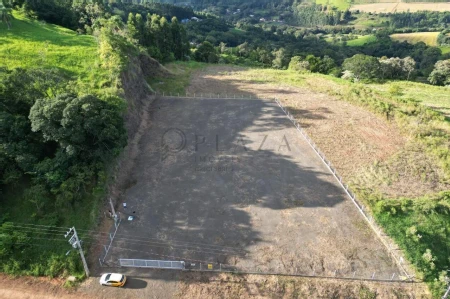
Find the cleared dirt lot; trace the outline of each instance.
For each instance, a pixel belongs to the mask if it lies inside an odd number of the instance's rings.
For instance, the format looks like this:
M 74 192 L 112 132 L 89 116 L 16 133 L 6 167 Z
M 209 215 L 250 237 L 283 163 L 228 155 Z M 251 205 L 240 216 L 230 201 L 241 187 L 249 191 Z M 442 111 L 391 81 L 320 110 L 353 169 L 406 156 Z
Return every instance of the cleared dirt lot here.
M 370 277 L 375 271 L 378 278 L 389 279 L 393 273 L 399 273 L 383 247 L 345 196 L 325 167 L 274 102 L 251 99 L 187 99 L 165 98 L 156 100 L 150 108 L 151 128 L 142 136 L 139 155 L 131 180 L 135 183 L 125 191 L 123 198 L 128 208 L 121 208 L 122 215 L 135 215 L 135 220 L 122 222 L 108 257 L 108 264 L 115 264 L 119 258 L 162 259 L 190 261 L 196 263 L 221 263 L 247 271 L 328 275 L 351 276 L 356 270 L 358 277 Z
M 253 70 L 231 66 L 215 66 L 196 72 L 187 91 L 191 94 L 205 93 L 213 90 L 217 93 L 224 94 L 234 94 L 264 98 L 278 98 L 290 111 L 319 147 L 336 167 L 341 175 L 347 179 L 360 172 L 361 168 L 387 158 L 399 151 L 405 146 L 406 140 L 395 126 L 366 110 L 322 93 L 311 91 L 323 85 L 333 84 L 320 78 L 302 78 L 302 74 L 298 75 L 299 80 L 305 80 L 304 87 L 294 87 L 288 83 L 274 83 L 274 79 L 270 73 L 266 76 Z M 337 90 L 341 87 L 336 84 L 333 88 Z

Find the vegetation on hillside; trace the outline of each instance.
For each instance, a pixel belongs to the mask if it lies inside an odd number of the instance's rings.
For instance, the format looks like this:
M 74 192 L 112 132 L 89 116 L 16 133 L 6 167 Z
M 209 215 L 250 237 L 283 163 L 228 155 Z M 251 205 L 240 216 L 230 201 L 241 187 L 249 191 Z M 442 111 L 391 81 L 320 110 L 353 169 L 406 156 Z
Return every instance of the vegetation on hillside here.
M 82 268 L 75 251 L 68 258 L 64 256 L 70 247 L 64 239 L 55 236 L 55 230 L 46 226 L 76 226 L 80 229 L 89 229 L 95 222 L 107 175 L 105 169 L 112 159 L 118 155 L 126 143 L 126 134 L 122 116 L 126 105 L 123 101 L 117 79 L 120 74 L 122 60 L 110 59 L 115 56 L 124 57 L 124 53 L 105 46 L 98 55 L 96 41 L 90 36 L 80 36 L 69 30 L 53 25 L 46 25 L 15 14 L 11 30 L 0 32 L 0 38 L 7 41 L 1 47 L 13 55 L 6 55 L 7 66 L 0 71 L 0 132 L 0 175 L 2 190 L 2 203 L 0 207 L 0 250 L 1 271 L 13 274 L 47 275 L 54 276 L 64 273 L 80 274 Z M 100 31 L 98 35 L 102 45 L 118 43 Z M 10 222 L 29 223 L 39 226 L 16 226 Z M 39 57 L 39 50 L 44 50 L 43 56 Z

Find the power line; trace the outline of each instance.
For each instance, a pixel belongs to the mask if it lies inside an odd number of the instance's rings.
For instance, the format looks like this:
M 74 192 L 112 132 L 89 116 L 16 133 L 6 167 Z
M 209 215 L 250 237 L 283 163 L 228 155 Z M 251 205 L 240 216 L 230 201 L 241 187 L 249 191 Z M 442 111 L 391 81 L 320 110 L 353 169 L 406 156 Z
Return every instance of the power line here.
M 143 237 L 138 237 L 130 238 L 120 237 L 123 235 L 130 236 L 127 234 L 116 234 L 116 238 L 129 241 L 132 243 L 143 243 L 156 244 L 173 247 L 180 247 L 180 246 L 192 248 L 203 248 L 209 251 L 217 251 L 227 253 L 231 253 L 242 252 L 245 250 L 241 248 L 223 246 L 219 245 L 189 242 L 174 240 L 167 241 L 174 244 L 169 244 L 163 240 L 159 238 Z M 41 231 L 44 233 L 50 233 L 49 230 L 53 231 L 56 235 L 59 232 L 63 232 L 62 228 L 54 226 L 43 226 L 49 228 L 47 229 L 41 228 L 27 227 L 15 225 L 15 226 L 3 228 L 6 229 L 11 229 L 18 228 L 26 230 L 34 230 Z M 99 235 L 100 238 L 107 238 L 109 235 L 109 233 L 105 233 L 97 232 L 90 230 L 85 230 L 93 232 L 89 235 L 82 235 L 82 238 L 94 238 L 93 235 Z M 150 240 L 164 241 L 165 243 L 150 241 Z M 65 228 L 64 232 L 68 230 Z M 58 230 L 61 229 L 61 231 Z
M 162 248 L 169 249 L 184 249 L 192 252 L 196 252 L 208 254 L 234 254 L 245 253 L 244 250 L 240 250 L 240 252 L 225 251 L 220 249 L 196 247 L 187 245 L 174 245 L 165 243 L 161 243 L 150 241 L 138 240 L 123 238 L 119 238 L 117 239 L 128 240 L 127 244 L 128 243 L 139 244 L 144 244 L 148 243 L 152 247 Z M 80 238 L 83 242 L 92 244 L 100 240 L 95 238 L 91 236 L 84 236 Z M 54 241 L 59 241 L 66 242 L 63 240 L 57 239 L 51 238 L 53 239 L 47 238 L 42 238 L 34 236 L 30 236 L 29 239 L 49 240 Z M 42 232 L 42 234 L 53 234 L 53 236 L 60 235 L 60 234 L 53 232 Z M 107 236 L 101 236 L 101 238 L 107 238 Z M 90 239 L 92 240 L 85 240 Z

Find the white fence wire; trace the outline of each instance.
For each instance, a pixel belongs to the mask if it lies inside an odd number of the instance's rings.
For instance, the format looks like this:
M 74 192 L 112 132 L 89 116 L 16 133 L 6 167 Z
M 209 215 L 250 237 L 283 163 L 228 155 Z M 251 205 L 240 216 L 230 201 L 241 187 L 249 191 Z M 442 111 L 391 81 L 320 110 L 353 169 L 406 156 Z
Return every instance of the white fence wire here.
M 351 190 L 348 185 L 345 184 L 343 179 L 329 160 L 325 156 L 297 121 L 287 108 L 283 106 L 279 99 L 267 99 L 255 97 L 251 95 L 247 95 L 204 93 L 187 93 L 183 94 L 177 93 L 166 93 L 157 93 L 156 96 L 165 97 L 195 98 L 206 99 L 254 99 L 270 101 L 275 101 L 276 103 L 282 110 L 314 151 L 329 170 L 365 220 L 385 247 L 399 268 L 400 271 L 405 275 L 407 279 L 413 280 L 413 276 L 409 274 L 405 267 L 405 261 L 395 243 L 386 236 L 380 226 L 375 221 L 372 216 L 365 211 L 365 206 L 358 201 L 355 194 Z
M 384 234 L 381 228 L 377 225 L 372 216 L 365 212 L 365 208 L 357 199 L 355 195 L 348 186 L 344 182 L 342 178 L 337 171 L 330 161 L 324 155 L 302 127 L 300 125 L 292 114 L 282 104 L 277 98 L 275 101 L 291 121 L 313 150 L 319 157 L 335 178 L 344 191 L 348 196 L 366 221 L 386 248 L 399 268 L 409 280 L 413 277 L 409 275 L 403 264 L 404 258 L 394 251 L 396 247 Z
M 336 169 L 320 150 L 304 129 L 300 125 L 295 118 L 289 111 L 278 99 L 266 99 L 255 97 L 248 95 L 201 93 L 187 93 L 183 94 L 177 93 L 166 93 L 157 93 L 156 96 L 167 98 L 175 97 L 184 98 L 215 99 L 245 99 L 273 101 L 279 106 L 313 150 L 335 178 L 365 220 L 385 247 L 393 259 L 404 276 L 394 274 L 386 279 L 379 279 L 379 281 L 414 281 L 413 276 L 408 273 L 404 265 L 405 259 L 401 256 L 400 251 L 394 243 L 384 234 L 382 229 L 377 224 L 371 215 L 366 212 L 364 205 L 357 200 L 356 196 L 344 182 L 343 178 L 338 173 Z M 248 269 L 243 271 L 234 269 L 229 272 L 243 273 L 268 274 L 272 275 L 275 273 L 254 272 Z M 118 226 L 116 226 L 114 233 L 111 237 L 109 246 L 105 246 L 105 254 L 104 261 L 117 231 Z M 316 275 L 315 270 L 312 275 L 306 274 L 294 274 L 292 275 L 311 277 L 329 277 Z M 342 279 L 358 279 L 355 274 L 348 276 L 341 276 Z M 443 299 L 447 299 L 450 294 L 450 287 L 445 294 Z M 340 276 L 336 270 L 333 276 L 337 278 Z M 220 271 L 228 271 L 223 268 L 224 264 L 221 264 Z M 375 271 L 369 279 L 375 280 Z M 366 280 L 367 278 L 361 276 L 360 280 Z M 190 269 L 195 271 L 196 269 Z M 214 269 L 213 271 L 219 270 Z

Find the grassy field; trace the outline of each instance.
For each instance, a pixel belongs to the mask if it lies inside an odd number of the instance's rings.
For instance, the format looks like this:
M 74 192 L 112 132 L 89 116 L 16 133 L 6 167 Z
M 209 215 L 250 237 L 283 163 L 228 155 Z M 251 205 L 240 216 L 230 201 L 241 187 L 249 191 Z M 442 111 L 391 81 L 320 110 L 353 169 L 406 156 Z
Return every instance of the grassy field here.
M 449 118 L 450 118 L 450 93 L 447 87 L 433 86 L 428 84 L 413 82 L 397 81 L 399 82 L 388 82 L 384 84 L 370 84 L 369 86 L 387 96 L 389 96 L 393 86 L 399 87 L 400 91 L 399 97 L 404 100 L 412 99 L 426 106 L 441 112 Z
M 343 11 L 351 7 L 351 0 L 316 0 L 315 2 L 318 4 L 326 5 L 330 5 L 338 8 L 338 9 Z
M 166 68 L 175 76 L 164 78 L 149 78 L 149 83 L 155 91 L 159 93 L 172 94 L 174 95 L 179 94 L 184 94 L 187 86 L 189 85 L 191 74 L 196 70 L 206 67 L 209 64 L 193 61 L 188 62 L 176 62 L 166 65 Z
M 15 12 L 11 30 L 6 30 L 6 24 L 0 22 L 0 57 L 1 65 L 10 69 L 20 67 L 24 68 L 35 67 L 56 67 L 64 71 L 73 78 L 78 78 L 93 88 L 100 88 L 104 75 L 99 67 L 99 59 L 96 40 L 93 36 L 79 35 L 73 31 L 62 27 L 28 19 L 22 15 Z
M 365 44 L 374 42 L 377 40 L 375 36 L 371 35 L 358 35 L 356 39 L 354 39 L 346 41 L 347 46 L 353 47 L 360 46 L 361 46 Z M 324 40 L 331 43 L 333 42 L 333 37 L 329 36 L 324 38 Z M 339 42 L 337 43 L 342 44 L 344 43 L 339 41 Z
M 393 40 L 401 41 L 406 41 L 406 42 L 414 44 L 414 43 L 423 42 L 429 46 L 437 46 L 437 37 L 439 34 L 439 32 L 418 32 L 414 33 L 403 33 L 390 35 Z M 450 53 L 450 46 L 441 46 L 438 48 L 440 48 L 443 54 Z
M 391 3 L 378 3 L 360 4 L 352 5 L 351 8 L 352 12 L 357 10 L 362 12 L 381 13 L 406 12 L 408 11 L 412 12 L 423 11 L 450 11 L 450 2 L 444 2 L 434 3 L 430 2 L 426 3 L 409 3 L 399 2 L 392 0 Z
M 351 47 L 362 46 L 362 45 L 372 43 L 376 41 L 377 39 L 375 36 L 371 35 L 366 35 L 364 36 L 360 36 L 358 37 L 360 38 L 348 41 L 347 40 L 347 45 Z
M 393 40 L 402 41 L 400 42 L 406 41 L 406 42 L 414 44 L 419 42 L 423 42 L 429 46 L 437 46 L 437 37 L 439 34 L 439 32 L 416 32 L 414 33 L 404 33 L 392 34 L 391 37 Z

